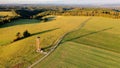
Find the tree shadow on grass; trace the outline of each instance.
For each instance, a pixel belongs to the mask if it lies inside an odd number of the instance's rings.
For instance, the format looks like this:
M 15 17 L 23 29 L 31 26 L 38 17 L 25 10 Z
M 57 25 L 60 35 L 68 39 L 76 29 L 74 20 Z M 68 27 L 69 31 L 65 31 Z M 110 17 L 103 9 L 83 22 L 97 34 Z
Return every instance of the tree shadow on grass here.
M 53 28 L 55 29 L 51 29 L 40 32 L 34 33 L 27 37 L 22 37 L 20 40 L 22 40 L 29 37 L 36 35 L 45 33 L 53 31 L 58 29 L 60 28 Z M 12 43 L 15 42 L 17 41 L 13 41 Z M 19 41 L 18 39 L 17 42 L 18 41 Z
M 49 17 L 46 18 L 53 19 L 57 17 L 54 16 L 51 16 Z
M 61 43 L 61 44 L 65 42 L 70 41 L 84 37 L 95 34 L 108 30 L 112 29 L 114 27 L 110 27 L 110 28 L 103 29 L 98 31 L 93 32 L 83 35 L 81 35 L 81 36 L 69 39 L 62 42 Z
M 48 21 L 51 21 L 56 20 L 55 17 L 48 17 Z
M 44 18 L 44 22 L 48 22 L 50 21 L 57 20 L 55 18 L 57 17 L 52 16 L 50 17 L 46 17 Z
M 32 34 L 31 35 L 31 36 L 39 34 L 46 33 L 52 31 L 59 29 L 60 28 L 53 28 L 55 29 L 44 30 L 46 31 L 39 32 Z

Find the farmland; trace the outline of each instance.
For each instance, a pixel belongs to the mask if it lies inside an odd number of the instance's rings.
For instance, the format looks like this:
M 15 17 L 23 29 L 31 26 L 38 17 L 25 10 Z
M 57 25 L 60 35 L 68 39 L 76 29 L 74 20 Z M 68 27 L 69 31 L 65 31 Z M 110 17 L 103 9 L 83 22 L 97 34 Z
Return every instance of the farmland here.
M 9 11 L 0 11 L 0 26 L 4 24 L 8 23 L 14 20 L 19 18 L 21 16 L 14 11 L 15 10 L 11 10 Z
M 68 5 L 67 3 L 63 4 L 61 3 L 63 2 L 58 0 L 53 3 L 57 4 L 53 4 L 52 5 L 53 1 L 48 1 L 52 4 L 45 3 L 47 4 L 32 4 L 36 2 L 32 1 L 32 0 L 30 5 L 28 0 L 26 5 L 26 3 L 22 4 L 23 1 L 17 1 L 21 3 L 18 3 L 14 4 L 12 2 L 9 4 L 4 4 L 4 2 L 0 4 L 0 68 L 120 68 L 120 11 L 119 6 L 113 7 L 109 5 L 108 6 L 110 7 L 105 6 L 101 5 L 97 2 L 92 4 L 92 0 L 91 2 L 91 6 L 89 1 L 83 1 L 87 4 L 86 5 L 74 4 L 73 5 L 71 0 Z M 37 48 L 37 52 L 36 49 L 37 42 L 39 47 L 39 45 L 41 50 L 38 53 L 38 48 Z M 105 2 L 101 0 L 102 4 L 103 3 Z M 112 1 L 110 5 L 113 5 Z M 57 3 L 58 1 L 59 3 L 58 5 Z
M 66 36 L 65 37 L 62 41 L 58 48 L 48 57 L 43 61 L 36 65 L 34 68 L 41 68 L 39 67 L 46 68 L 119 68 L 120 66 L 120 45 L 119 39 L 120 41 L 120 23 L 120 19 L 115 19 L 100 17 L 93 17 L 92 19 L 87 22 L 85 26 L 81 29 L 76 30 L 70 33 Z
M 0 11 L 0 16 L 14 16 L 14 13 L 9 11 Z
M 0 26 L 0 68 L 5 68 L 9 67 L 14 68 L 25 68 L 29 66 L 39 59 L 43 57 L 44 55 L 45 54 L 40 54 L 35 52 L 35 40 L 37 36 L 41 36 L 41 44 L 40 46 L 45 50 L 43 51 L 49 52 L 52 46 L 53 47 L 54 46 L 56 41 L 60 39 L 63 35 L 69 32 L 62 40 L 57 49 L 41 62 L 37 64 L 34 68 L 40 68 L 38 67 L 47 68 L 81 68 L 79 67 L 86 68 L 95 68 L 99 67 L 106 68 L 112 67 L 113 68 L 118 68 L 120 67 L 119 62 L 120 64 L 120 45 L 119 47 L 120 41 L 119 43 L 120 37 L 120 22 L 119 24 L 120 19 L 116 19 L 94 16 L 96 17 L 86 16 L 58 16 L 48 15 L 50 16 L 45 16 L 42 18 L 46 18 L 49 20 L 45 21 L 44 21 L 40 19 L 22 19 L 14 20 Z M 13 41 L 16 37 L 16 33 L 20 32 L 23 37 L 23 32 L 25 31 L 28 30 L 31 34 L 31 36 L 14 42 Z M 11 17 L 15 15 L 11 12 L 3 12 L 1 16 L 6 16 Z
M 41 46 L 43 49 L 44 47 L 46 51 L 49 51 L 49 48 L 52 46 L 54 46 L 54 42 L 60 38 L 63 35 L 67 32 L 71 31 L 79 27 L 79 25 L 90 17 L 80 16 L 82 17 L 75 16 L 77 17 L 69 16 L 70 17 L 62 16 L 48 16 L 48 20 L 50 17 L 50 21 L 44 22 L 38 21 L 33 19 L 33 20 L 24 19 L 18 20 L 12 23 L 8 23 L 4 25 L 0 28 L 0 43 L 1 41 L 0 48 L 0 68 L 14 67 L 21 66 L 20 68 L 23 68 L 28 66 L 33 63 L 37 60 L 43 56 L 44 56 L 43 54 L 39 54 L 35 52 L 35 38 L 38 36 L 42 37 L 41 38 Z M 32 34 L 30 37 L 11 43 L 16 36 L 15 36 L 17 32 L 23 33 L 26 29 L 27 30 Z

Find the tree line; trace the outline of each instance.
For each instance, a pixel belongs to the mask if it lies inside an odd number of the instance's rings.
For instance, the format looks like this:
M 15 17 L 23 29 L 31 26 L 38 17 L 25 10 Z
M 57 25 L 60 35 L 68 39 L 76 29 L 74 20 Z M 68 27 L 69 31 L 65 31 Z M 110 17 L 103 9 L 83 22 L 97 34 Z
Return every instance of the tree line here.
M 17 32 L 16 34 L 16 38 L 12 41 L 14 42 L 25 38 L 31 36 L 31 32 L 30 34 L 28 30 L 26 30 L 22 33 L 24 34 L 22 36 L 20 32 Z
M 9 11 L 13 13 L 13 16 L 7 16 L 9 15 L 4 16 L 0 16 L 0 25 L 1 25 L 11 22 L 13 20 L 15 20 L 21 17 L 14 11 L 16 10 L 13 10 Z
M 9 23 L 13 20 L 15 20 L 19 18 L 19 17 L 14 16 L 16 17 L 5 16 L 1 16 L 0 19 L 0 25 L 4 25 L 3 24 Z
M 37 8 L 33 7 L 35 8 L 30 7 L 24 8 L 20 7 L 22 8 L 19 8 L 19 10 L 13 9 L 10 10 L 13 12 L 14 16 L 9 17 L 11 16 L 0 16 L 0 25 L 11 22 L 13 20 L 15 20 L 21 18 L 22 18 L 37 19 L 45 21 L 47 21 L 47 19 L 43 19 L 44 16 L 50 15 L 54 15 L 69 16 L 100 16 L 113 18 L 118 19 L 120 18 L 120 11 L 115 9 L 101 8 L 75 8 L 67 7 L 69 8 L 61 7 L 49 7 L 45 8 L 41 7 L 43 8 L 39 8 L 35 7 Z M 19 15 L 21 16 L 18 16 Z
M 120 18 L 120 12 L 113 10 L 115 9 L 111 9 L 103 8 L 104 9 L 100 8 L 73 8 L 75 9 L 67 10 L 68 11 L 62 10 L 52 10 L 44 12 L 38 14 L 37 17 L 39 17 L 45 15 L 57 15 L 70 16 L 101 16 L 105 17 L 116 18 L 116 19 Z

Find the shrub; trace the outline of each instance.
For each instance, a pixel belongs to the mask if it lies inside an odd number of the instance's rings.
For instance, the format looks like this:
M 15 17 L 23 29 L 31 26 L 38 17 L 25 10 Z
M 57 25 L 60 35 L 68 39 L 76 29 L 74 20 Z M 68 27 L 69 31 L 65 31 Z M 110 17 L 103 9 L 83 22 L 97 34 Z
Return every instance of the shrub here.
M 23 32 L 23 38 L 29 37 L 31 34 L 27 31 L 29 30 L 27 30 Z
M 19 31 L 16 35 L 16 39 L 13 40 L 13 42 L 20 40 L 22 37 L 21 38 L 21 33 Z

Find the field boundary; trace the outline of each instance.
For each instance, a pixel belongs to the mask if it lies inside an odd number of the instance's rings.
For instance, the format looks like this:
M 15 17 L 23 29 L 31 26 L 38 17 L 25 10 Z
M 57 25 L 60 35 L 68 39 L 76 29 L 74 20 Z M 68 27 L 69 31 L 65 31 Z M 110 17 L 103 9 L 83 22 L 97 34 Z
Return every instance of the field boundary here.
M 85 26 L 88 21 L 92 19 L 92 17 L 89 18 L 80 24 L 80 25 L 77 29 L 70 31 L 66 33 L 55 42 L 55 46 L 51 48 L 51 50 L 44 56 L 29 66 L 28 68 L 32 68 L 43 60 L 51 54 L 59 45 L 64 37 L 70 33 L 75 31 L 79 29 L 81 29 Z

